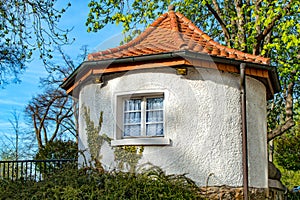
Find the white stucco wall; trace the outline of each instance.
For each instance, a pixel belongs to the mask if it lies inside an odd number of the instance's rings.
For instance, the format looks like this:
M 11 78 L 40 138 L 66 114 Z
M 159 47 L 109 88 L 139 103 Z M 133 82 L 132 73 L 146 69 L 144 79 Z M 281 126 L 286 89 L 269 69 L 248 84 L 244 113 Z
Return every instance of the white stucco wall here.
M 267 105 L 265 86 L 260 82 L 252 78 L 248 77 L 247 82 L 247 89 L 246 87 L 247 95 L 247 119 L 248 141 L 249 167 L 249 175 L 250 186 L 257 187 L 261 187 L 262 183 L 260 180 L 268 180 L 268 166 L 267 143 L 267 122 L 266 103 Z M 265 184 L 267 185 L 267 181 Z
M 90 84 L 81 88 L 79 96 L 80 111 L 79 130 L 79 148 L 83 150 L 88 148 L 85 132 L 85 124 L 82 112 L 82 105 L 91 108 L 91 119 L 97 122 L 99 118 L 99 113 L 103 110 L 104 118 L 101 134 L 105 133 L 113 139 L 116 124 L 115 109 L 116 95 L 125 92 L 134 93 L 138 91 L 165 91 L 165 137 L 172 141 L 171 146 L 145 146 L 140 164 L 149 162 L 162 168 L 169 174 L 185 174 L 204 187 L 209 176 L 208 185 L 219 185 L 242 186 L 242 147 L 239 80 L 239 76 L 233 74 L 220 72 L 216 70 L 204 69 L 199 68 L 195 69 L 189 68 L 188 75 L 184 77 L 176 74 L 175 70 L 170 68 L 129 72 L 105 78 L 105 84 Z M 248 77 L 247 81 L 248 141 L 249 147 L 250 187 L 267 188 L 267 160 L 266 137 L 266 109 L 265 88 L 263 84 L 256 80 Z M 106 169 L 115 169 L 113 150 L 106 144 L 101 151 L 103 157 L 102 162 Z

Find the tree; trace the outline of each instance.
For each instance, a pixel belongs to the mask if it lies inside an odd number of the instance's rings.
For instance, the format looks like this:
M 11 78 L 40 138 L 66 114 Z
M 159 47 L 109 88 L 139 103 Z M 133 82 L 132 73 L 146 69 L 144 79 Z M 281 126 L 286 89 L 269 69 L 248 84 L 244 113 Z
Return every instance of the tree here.
M 298 110 L 294 110 L 299 114 L 295 116 L 296 125 L 285 134 L 279 137 L 275 138 L 274 147 L 274 162 L 281 172 L 283 176 L 282 176 L 281 180 L 284 185 L 290 189 L 299 184 L 300 178 L 300 150 L 299 152 L 300 144 L 300 120 L 299 116 L 300 110 L 298 104 L 297 106 Z
M 217 0 L 205 0 L 201 1 L 189 0 L 181 1 L 177 0 L 172 2 L 178 9 L 177 10 L 189 18 L 201 29 L 221 43 L 227 46 L 255 55 L 263 55 L 271 58 L 271 64 L 276 65 L 279 72 L 282 89 L 269 103 L 268 123 L 268 142 L 291 129 L 295 124 L 293 117 L 295 113 L 293 112 L 298 101 L 295 97 L 299 96 L 299 85 L 300 67 L 299 63 L 300 51 L 299 47 L 300 41 L 300 16 L 299 12 L 300 2 L 291 0 L 284 1 L 270 0 L 227 0 L 223 1 Z M 167 0 L 163 0 L 141 1 L 137 0 L 129 1 L 117 1 L 91 0 L 88 5 L 91 9 L 86 22 L 88 32 L 92 31 L 96 32 L 106 25 L 110 23 L 122 24 L 124 33 L 130 32 L 125 41 L 131 40 L 139 31 L 132 31 L 141 25 L 145 25 L 156 18 L 165 11 L 171 1 Z
M 56 0 L 0 0 L 0 61 L 0 87 L 11 82 L 18 82 L 19 80 L 18 75 L 24 71 L 27 62 L 31 61 L 33 52 L 37 50 L 40 55 L 40 57 L 45 63 L 47 59 L 52 58 L 52 45 L 62 45 L 68 43 L 67 33 L 71 30 L 64 30 L 58 27 L 58 24 L 62 16 L 62 15 L 71 4 L 67 4 L 64 8 L 58 9 L 56 5 Z
M 18 160 L 19 156 L 19 136 L 20 132 L 19 121 L 19 117 L 20 117 L 16 112 L 16 110 L 13 114 L 13 120 L 9 120 L 9 122 L 10 122 L 13 129 L 15 133 L 15 160 Z
M 276 163 L 284 168 L 284 169 L 288 174 L 292 174 L 295 173 L 300 170 L 300 150 L 299 152 L 300 144 L 300 112 L 299 101 L 296 101 L 296 103 L 294 111 L 296 114 L 294 118 L 295 119 L 295 123 L 296 125 L 285 134 L 275 139 L 276 142 L 274 146 L 274 158 Z M 291 177 L 284 177 L 289 181 Z
M 35 157 L 35 159 L 39 160 L 58 159 L 76 159 L 77 157 L 77 153 L 78 151 L 76 142 L 71 140 L 66 141 L 60 140 L 53 140 L 55 141 L 48 142 L 45 146 L 44 148 L 40 149 L 39 150 Z
M 71 97 L 67 95 L 65 91 L 58 86 L 63 82 L 63 78 L 69 76 L 71 72 L 75 70 L 76 65 L 70 57 L 64 53 L 62 49 L 58 47 L 58 49 L 62 63 L 58 65 L 56 63 L 48 62 L 46 69 L 48 72 L 48 76 L 40 80 L 41 86 L 45 90 L 33 98 L 28 104 L 25 110 L 29 123 L 33 128 L 35 137 L 37 141 L 39 152 L 42 152 L 44 148 L 50 149 L 49 144 L 58 144 L 58 139 L 67 140 L 77 138 L 78 133 L 77 130 L 77 103 L 71 99 Z M 86 47 L 82 48 L 83 54 L 79 56 L 79 62 L 82 62 L 86 55 Z
M 300 150 L 299 152 L 300 146 L 300 125 L 293 127 L 294 130 L 287 134 L 284 134 L 282 137 L 276 138 L 276 142 L 275 153 L 274 157 L 276 162 L 285 169 L 289 170 L 296 171 L 300 170 Z
M 20 123 L 20 113 L 15 110 L 11 113 L 11 117 L 9 120 L 11 127 L 12 131 L 7 134 L 4 133 L 1 139 L 1 148 L 0 155 L 2 160 L 17 160 L 27 158 L 33 153 L 32 148 L 33 146 L 32 141 L 29 140 L 27 135 L 26 134 L 26 128 L 24 128 L 24 125 Z
M 30 123 L 32 123 L 34 130 L 39 149 L 44 148 L 47 143 L 52 142 L 59 136 L 61 136 L 66 132 L 71 133 L 76 138 L 76 131 L 74 122 L 72 118 L 73 114 L 73 109 L 69 98 L 62 90 L 55 88 L 51 89 L 47 89 L 43 94 L 40 94 L 33 98 L 26 108 L 25 112 L 30 119 Z

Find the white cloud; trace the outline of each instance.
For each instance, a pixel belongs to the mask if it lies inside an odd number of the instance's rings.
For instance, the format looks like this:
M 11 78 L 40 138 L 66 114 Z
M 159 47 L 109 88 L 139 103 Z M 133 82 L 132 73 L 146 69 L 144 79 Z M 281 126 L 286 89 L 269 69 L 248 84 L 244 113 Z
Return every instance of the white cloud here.
M 10 122 L 6 121 L 8 122 L 2 121 L 0 121 L 0 127 L 5 128 L 10 128 L 11 126 Z
M 17 106 L 24 106 L 25 104 L 26 103 L 15 100 L 1 99 L 0 100 L 0 104 L 4 105 Z
M 5 135 L 2 134 L 5 134 L 10 133 L 12 128 L 10 122 L 6 121 L 8 122 L 2 121 L 0 121 L 0 131 L 1 135 L 0 139 L 1 138 Z

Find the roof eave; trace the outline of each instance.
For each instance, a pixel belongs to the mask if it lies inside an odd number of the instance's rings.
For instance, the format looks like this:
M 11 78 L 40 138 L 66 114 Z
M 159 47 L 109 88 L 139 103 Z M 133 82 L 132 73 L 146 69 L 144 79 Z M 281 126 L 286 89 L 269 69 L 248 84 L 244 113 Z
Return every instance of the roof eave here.
M 60 86 L 64 89 L 72 82 L 73 82 L 75 78 L 78 74 L 83 68 L 89 68 L 101 65 L 105 66 L 109 66 L 111 64 L 120 64 L 127 63 L 142 62 L 144 61 L 165 59 L 172 58 L 184 57 L 186 53 L 186 51 L 182 50 L 184 51 L 169 52 L 156 54 L 152 54 L 139 56 L 134 56 L 111 59 L 108 59 L 96 61 L 85 61 L 78 66 L 72 73 Z
M 214 61 L 214 62 L 219 63 L 230 64 L 239 67 L 241 63 L 246 63 L 246 67 L 254 68 L 258 69 L 262 69 L 267 70 L 270 74 L 271 77 L 270 78 L 274 86 L 274 93 L 275 93 L 279 92 L 281 88 L 277 71 L 277 68 L 273 66 L 267 64 L 263 64 L 250 62 L 237 60 L 224 57 L 215 56 L 203 54 L 198 53 L 194 52 L 187 51 L 185 56 L 192 58 Z
M 198 59 L 220 63 L 229 64 L 239 67 L 240 63 L 246 63 L 246 67 L 247 66 L 251 68 L 263 69 L 268 71 L 270 75 L 270 79 L 274 88 L 274 93 L 280 92 L 280 85 L 276 67 L 264 64 L 254 63 L 245 61 L 241 61 L 223 57 L 209 55 L 202 53 L 193 52 L 186 50 L 179 50 L 181 51 L 166 52 L 157 54 L 153 54 L 137 56 L 124 57 L 115 59 L 108 59 L 96 61 L 85 61 L 79 65 L 79 66 L 61 85 L 62 88 L 66 90 L 70 84 L 74 83 L 76 77 L 81 70 L 87 68 L 92 68 L 100 65 L 104 66 L 108 66 L 112 64 L 119 64 L 139 62 L 147 61 L 160 60 L 174 58 L 189 58 Z

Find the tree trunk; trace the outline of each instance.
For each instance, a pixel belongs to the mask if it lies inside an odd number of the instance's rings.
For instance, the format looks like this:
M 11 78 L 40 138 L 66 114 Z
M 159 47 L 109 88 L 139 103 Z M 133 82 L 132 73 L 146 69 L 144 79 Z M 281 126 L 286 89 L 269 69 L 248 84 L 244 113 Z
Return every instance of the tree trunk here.
M 286 100 L 285 113 L 286 111 L 285 122 L 281 125 L 280 125 L 275 129 L 269 132 L 267 136 L 268 142 L 276 137 L 281 135 L 290 129 L 295 125 L 295 123 L 293 119 L 293 96 L 294 84 L 295 84 L 293 79 L 288 85 L 287 92 Z M 293 76 L 294 74 L 290 75 Z

